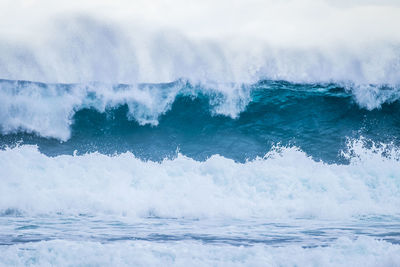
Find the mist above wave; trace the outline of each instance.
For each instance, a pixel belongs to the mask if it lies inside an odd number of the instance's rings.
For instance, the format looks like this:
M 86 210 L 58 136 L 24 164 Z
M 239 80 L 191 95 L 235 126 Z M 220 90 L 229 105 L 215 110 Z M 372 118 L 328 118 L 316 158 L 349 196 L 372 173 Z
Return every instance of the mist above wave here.
M 396 32 L 391 35 L 380 36 L 376 30 L 367 37 L 361 35 L 359 41 L 349 38 L 345 40 L 337 31 L 331 31 L 333 39 L 326 37 L 326 42 L 316 39 L 314 35 L 297 40 L 289 40 L 283 43 L 275 41 L 279 36 L 267 38 L 268 34 L 264 32 L 253 33 L 246 37 L 242 34 L 214 36 L 205 34 L 201 37 L 191 36 L 188 30 L 179 29 L 178 25 L 166 27 L 154 22 L 122 22 L 115 19 L 106 19 L 98 15 L 64 15 L 57 18 L 48 18 L 30 33 L 5 33 L 0 39 L 0 78 L 15 80 L 27 80 L 57 83 L 78 83 L 96 81 L 108 83 L 150 83 L 171 82 L 181 78 L 187 79 L 193 83 L 215 82 L 220 83 L 254 83 L 262 79 L 282 80 L 307 83 L 340 82 L 360 84 L 383 84 L 396 85 L 400 84 L 399 72 L 400 38 Z M 212 29 L 213 25 L 209 25 L 207 29 Z

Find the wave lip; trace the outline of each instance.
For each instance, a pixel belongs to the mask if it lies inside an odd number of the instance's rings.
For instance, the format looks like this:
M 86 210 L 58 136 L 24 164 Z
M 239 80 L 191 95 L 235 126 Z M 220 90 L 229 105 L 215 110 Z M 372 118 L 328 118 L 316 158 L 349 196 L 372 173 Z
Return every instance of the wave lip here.
M 69 139 L 72 119 L 76 111 L 87 108 L 103 112 L 110 108 L 114 108 L 124 104 L 128 105 L 129 110 L 128 118 L 136 120 L 142 125 L 146 124 L 157 125 L 159 116 L 168 111 L 178 95 L 184 95 L 195 96 L 201 94 L 211 95 L 210 101 L 215 113 L 236 117 L 248 102 L 249 90 L 243 85 L 218 85 L 217 90 L 209 87 L 194 86 L 182 79 L 172 83 L 156 84 L 139 84 L 135 85 L 94 83 L 80 84 L 51 84 L 23 81 L 0 80 L 1 113 L 0 118 L 1 130 L 4 134 L 22 131 L 37 133 L 45 137 L 53 137 L 65 141 Z

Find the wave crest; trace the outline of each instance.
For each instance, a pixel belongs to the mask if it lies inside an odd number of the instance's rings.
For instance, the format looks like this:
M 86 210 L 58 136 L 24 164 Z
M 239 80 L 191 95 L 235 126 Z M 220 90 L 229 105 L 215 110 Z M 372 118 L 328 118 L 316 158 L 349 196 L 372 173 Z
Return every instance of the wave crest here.
M 158 124 L 160 116 L 168 111 L 179 96 L 184 96 L 194 98 L 206 98 L 209 106 L 208 112 L 214 115 L 221 115 L 228 116 L 234 119 L 238 118 L 243 111 L 247 109 L 249 103 L 263 101 L 268 105 L 277 101 L 294 102 L 291 104 L 297 104 L 291 99 L 314 96 L 344 98 L 353 97 L 360 107 L 370 110 L 380 108 L 384 103 L 389 104 L 397 101 L 400 96 L 400 88 L 394 87 L 369 85 L 364 87 L 342 84 L 299 84 L 280 81 L 263 81 L 253 84 L 216 83 L 192 84 L 186 80 L 181 79 L 171 83 L 155 84 L 115 84 L 95 83 L 73 84 L 51 84 L 23 81 L 0 80 L 0 129 L 3 134 L 21 132 L 32 132 L 44 137 L 52 137 L 65 141 L 69 139 L 71 134 L 71 125 L 76 112 L 83 109 L 94 109 L 101 113 L 123 105 L 128 105 L 128 118 L 136 121 L 141 125 L 150 124 L 154 126 Z M 348 101 L 345 105 L 352 105 Z

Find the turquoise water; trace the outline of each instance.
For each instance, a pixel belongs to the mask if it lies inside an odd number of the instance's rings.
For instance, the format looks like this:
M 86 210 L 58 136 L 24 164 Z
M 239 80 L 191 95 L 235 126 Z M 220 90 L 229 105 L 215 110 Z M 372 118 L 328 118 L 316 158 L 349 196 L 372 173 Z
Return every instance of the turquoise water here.
M 26 90 L 40 91 L 40 101 L 49 101 L 53 98 L 72 97 L 81 97 L 85 103 L 74 105 L 68 115 L 70 122 L 70 137 L 62 142 L 57 138 L 42 137 L 35 128 L 24 131 L 24 128 L 17 128 L 1 136 L 0 143 L 3 147 L 17 144 L 37 144 L 43 153 L 50 155 L 96 152 L 110 154 L 130 151 L 140 158 L 158 161 L 168 157 L 175 157 L 178 151 L 196 160 L 204 160 L 216 154 L 242 162 L 264 156 L 275 145 L 296 146 L 317 160 L 323 160 L 327 162 L 346 162 L 341 153 L 346 147 L 349 140 L 363 137 L 371 142 L 399 144 L 400 128 L 400 103 L 397 97 L 398 89 L 387 87 L 375 88 L 379 93 L 373 100 L 378 107 L 371 110 L 353 95 L 354 88 L 333 84 L 295 84 L 282 81 L 264 81 L 251 85 L 241 85 L 239 89 L 244 91 L 242 98 L 231 99 L 214 88 L 206 88 L 181 81 L 168 84 L 141 84 L 141 90 L 151 90 L 155 99 L 160 102 L 168 101 L 163 108 L 154 113 L 155 107 L 143 105 L 139 100 L 123 98 L 113 103 L 100 93 L 95 92 L 105 86 L 93 84 L 89 90 L 86 88 L 73 91 L 74 85 L 50 85 L 27 82 L 21 82 L 3 81 L 3 87 L 11 87 L 9 94 L 17 96 Z M 110 85 L 109 93 L 131 92 L 129 85 Z M 217 111 L 222 108 L 228 109 L 228 115 Z M 153 120 L 157 122 L 142 124 L 143 119 Z M 49 114 L 37 114 L 44 117 L 37 120 L 48 119 Z M 173 99 L 167 92 L 174 91 Z
M 1 80 L 0 85 L 0 265 L 147 265 L 298 265 L 335 266 L 339 265 L 396 266 L 400 260 L 400 162 L 400 107 L 398 88 L 385 85 L 369 85 L 362 87 L 352 84 L 302 84 L 267 80 L 252 84 L 193 84 L 184 80 L 162 84 L 51 84 L 23 81 Z

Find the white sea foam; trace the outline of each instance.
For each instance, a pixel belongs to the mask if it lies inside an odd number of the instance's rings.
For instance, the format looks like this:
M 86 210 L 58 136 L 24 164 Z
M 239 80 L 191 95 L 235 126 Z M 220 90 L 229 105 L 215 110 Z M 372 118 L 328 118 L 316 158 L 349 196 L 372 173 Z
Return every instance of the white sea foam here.
M 362 237 L 353 241 L 346 238 L 340 238 L 328 247 L 303 248 L 299 246 L 291 245 L 284 247 L 277 247 L 257 245 L 249 247 L 221 246 L 185 241 L 171 243 L 161 243 L 141 241 L 132 241 L 108 243 L 88 242 L 79 242 L 59 240 L 21 244 L 5 247 L 0 250 L 0 265 L 9 266 L 84 266 L 88 265 L 103 266 L 229 266 L 369 266 L 396 266 L 400 260 L 400 246 L 366 237 Z
M 264 159 L 259 159 L 241 164 L 217 155 L 203 162 L 199 162 L 181 155 L 173 160 L 165 160 L 161 163 L 140 161 L 130 153 L 108 156 L 96 153 L 79 156 L 66 156 L 48 157 L 40 153 L 35 146 L 23 146 L 0 151 L 0 210 L 4 212 L 13 211 L 29 214 L 50 214 L 61 213 L 75 215 L 80 214 L 111 215 L 134 217 L 158 216 L 165 217 L 213 218 L 246 218 L 251 217 L 274 218 L 348 218 L 367 215 L 398 215 L 400 211 L 400 164 L 398 160 L 398 152 L 386 150 L 385 158 L 378 149 L 364 149 L 360 140 L 353 144 L 348 156 L 352 156 L 351 165 L 329 165 L 322 162 L 315 162 L 304 153 L 294 148 L 283 148 L 271 151 Z

